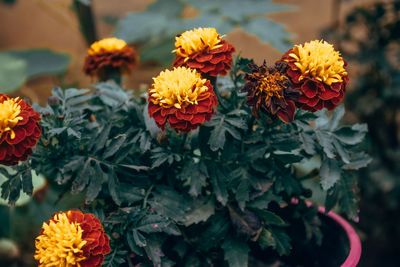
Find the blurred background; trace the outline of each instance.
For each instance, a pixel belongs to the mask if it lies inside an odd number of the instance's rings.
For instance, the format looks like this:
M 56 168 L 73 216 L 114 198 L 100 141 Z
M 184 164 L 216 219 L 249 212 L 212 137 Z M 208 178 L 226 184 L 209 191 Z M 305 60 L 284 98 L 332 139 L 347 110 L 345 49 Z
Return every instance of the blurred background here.
M 293 45 L 316 39 L 324 39 L 335 45 L 349 63 L 350 87 L 345 99 L 346 119 L 349 123 L 366 122 L 370 126 L 367 149 L 373 160 L 371 164 L 360 172 L 360 221 L 355 226 L 363 242 L 363 251 L 360 266 L 400 266 L 400 166 L 397 162 L 400 156 L 400 1 L 356 0 L 176 0 L 0 0 L 0 92 L 27 98 L 32 102 L 45 103 L 54 86 L 82 88 L 89 88 L 94 80 L 83 74 L 82 69 L 89 44 L 99 39 L 114 36 L 126 40 L 140 53 L 140 63 L 129 76 L 123 77 L 123 86 L 131 89 L 146 88 L 152 83 L 151 78 L 170 65 L 173 58 L 171 52 L 176 34 L 195 27 L 215 27 L 231 43 L 242 57 L 252 58 L 259 64 L 265 60 L 271 64 Z M 63 194 L 63 188 L 56 185 L 48 185 L 42 177 L 36 176 L 34 198 L 23 196 L 16 206 L 10 208 L 0 199 L 0 266 L 36 266 L 33 259 L 34 241 L 43 221 L 47 220 L 53 212 L 80 205 L 83 196 Z

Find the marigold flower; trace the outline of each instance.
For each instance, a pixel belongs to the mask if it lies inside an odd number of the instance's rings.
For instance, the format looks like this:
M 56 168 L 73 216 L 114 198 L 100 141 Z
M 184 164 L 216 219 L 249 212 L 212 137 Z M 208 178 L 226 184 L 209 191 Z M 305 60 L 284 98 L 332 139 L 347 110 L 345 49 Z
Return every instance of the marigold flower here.
M 176 52 L 173 64 L 174 67 L 185 66 L 195 69 L 210 76 L 226 75 L 227 71 L 231 69 L 232 59 L 232 54 L 235 50 L 233 46 L 227 43 L 217 32 L 214 28 L 199 28 L 187 31 L 176 37 L 175 45 L 176 49 L 171 52 Z
M 109 237 L 104 233 L 104 229 L 99 220 L 94 215 L 89 213 L 85 214 L 80 211 L 57 212 L 47 223 L 44 223 L 40 234 L 36 239 L 35 243 L 36 249 L 34 257 L 39 261 L 39 266 L 44 267 L 57 266 L 70 267 L 68 266 L 91 267 L 96 267 L 101 266 L 105 255 L 110 252 Z
M 164 130 L 167 122 L 178 132 L 182 132 L 186 133 L 196 128 L 203 123 L 210 120 L 214 112 L 214 107 L 219 103 L 209 80 L 203 79 L 197 71 L 184 67 L 179 67 L 172 70 L 166 70 L 162 72 L 155 78 L 153 78 L 154 82 L 149 92 L 148 106 L 148 110 L 150 117 L 154 118 L 158 127 Z
M 298 94 L 291 87 L 291 83 L 288 77 L 278 71 L 277 68 L 268 68 L 265 63 L 260 66 L 252 63 L 248 66 L 253 73 L 246 73 L 244 77 L 247 81 L 244 86 L 243 91 L 247 92 L 247 99 L 246 104 L 252 107 L 252 113 L 258 120 L 259 116 L 259 110 L 274 118 L 278 117 L 287 124 L 293 121 L 296 107 L 295 106 L 295 100 Z
M 301 45 L 297 45 L 285 53 L 279 62 L 287 62 L 286 73 L 293 83 L 293 88 L 301 92 L 297 104 L 300 108 L 314 112 L 325 107 L 330 110 L 334 109 L 343 98 L 348 80 L 348 75 L 345 69 L 347 64 L 340 55 L 340 52 L 334 50 L 333 46 L 325 41 L 319 41 L 315 40 Z
M 26 160 L 29 155 L 32 154 L 32 149 L 36 144 L 41 135 L 41 129 L 38 122 L 41 120 L 39 113 L 33 110 L 31 106 L 24 101 L 18 98 L 10 98 L 8 95 L 0 94 L 0 164 L 11 166 L 11 165 L 15 165 L 20 161 Z
M 93 43 L 90 47 L 88 51 L 88 55 L 85 60 L 84 67 L 84 72 L 89 75 L 94 76 L 103 77 L 105 73 L 106 69 L 117 70 L 123 73 L 127 73 L 137 64 L 138 60 L 138 56 L 133 47 L 128 46 L 126 42 L 122 40 L 115 38 L 106 38 L 99 41 Z

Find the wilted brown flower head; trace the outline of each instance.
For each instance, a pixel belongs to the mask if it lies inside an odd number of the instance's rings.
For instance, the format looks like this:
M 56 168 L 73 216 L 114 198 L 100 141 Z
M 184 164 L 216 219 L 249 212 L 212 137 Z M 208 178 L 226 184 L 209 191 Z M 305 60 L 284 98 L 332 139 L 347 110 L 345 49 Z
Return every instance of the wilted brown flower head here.
M 247 92 L 247 99 L 246 104 L 252 107 L 252 113 L 258 120 L 259 116 L 259 112 L 261 111 L 273 118 L 279 117 L 284 123 L 289 123 L 293 121 L 296 107 L 295 106 L 295 101 L 297 94 L 291 87 L 291 83 L 288 77 L 278 71 L 277 67 L 268 68 L 265 62 L 260 66 L 250 62 L 249 67 L 252 73 L 246 73 L 244 78 L 247 80 L 242 91 Z

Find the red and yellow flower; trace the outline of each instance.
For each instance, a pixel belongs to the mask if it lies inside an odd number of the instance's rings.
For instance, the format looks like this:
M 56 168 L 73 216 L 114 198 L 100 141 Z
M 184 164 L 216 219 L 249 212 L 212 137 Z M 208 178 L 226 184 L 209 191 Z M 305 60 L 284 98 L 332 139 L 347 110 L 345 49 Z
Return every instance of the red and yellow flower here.
M 301 93 L 297 102 L 297 106 L 305 110 L 314 112 L 325 107 L 330 110 L 334 109 L 339 103 L 343 99 L 348 81 L 348 74 L 345 68 L 347 64 L 340 55 L 340 52 L 334 50 L 333 46 L 325 41 L 319 41 L 315 40 L 301 45 L 297 45 L 285 53 L 279 62 L 287 62 L 286 74 L 291 80 L 293 84 L 293 88 L 297 90 Z
M 206 121 L 209 121 L 214 113 L 214 108 L 218 103 L 217 97 L 209 80 L 203 79 L 198 71 L 184 67 L 179 67 L 172 70 L 166 70 L 162 72 L 155 78 L 153 78 L 154 82 L 149 92 L 148 107 L 149 114 L 155 121 L 159 128 L 164 130 L 167 122 L 174 129 L 178 132 L 186 133 L 196 128 Z
M 88 51 L 88 55 L 85 60 L 84 67 L 84 72 L 89 75 L 94 76 L 103 77 L 106 71 L 118 70 L 121 73 L 127 73 L 137 64 L 138 60 L 138 56 L 133 47 L 128 46 L 126 42 L 123 40 L 115 38 L 106 38 L 99 41 L 93 43 L 90 47 Z
M 89 213 L 85 214 L 80 211 L 57 212 L 47 223 L 44 223 L 40 234 L 36 239 L 35 243 L 36 249 L 34 257 L 39 261 L 39 266 L 44 267 L 56 266 L 65 267 L 73 266 L 84 267 L 96 267 L 101 266 L 105 255 L 110 252 L 109 237 L 104 233 L 104 229 L 99 220 L 94 215 Z
M 175 59 L 173 63 L 173 67 L 184 66 L 197 70 L 200 72 L 210 76 L 225 75 L 231 69 L 232 59 L 232 54 L 235 50 L 233 46 L 227 43 L 217 32 L 214 28 L 198 28 L 196 29 L 187 31 L 176 37 L 175 45 L 176 49 L 172 51 L 175 52 Z
M 252 107 L 252 113 L 258 120 L 260 111 L 268 115 L 273 119 L 278 117 L 287 124 L 293 121 L 296 108 L 295 105 L 295 100 L 297 97 L 297 92 L 292 89 L 290 79 L 283 74 L 282 74 L 275 68 L 268 68 L 265 63 L 260 66 L 252 63 L 248 65 L 252 73 L 246 73 L 244 78 L 247 80 L 242 91 L 247 92 L 247 99 L 246 104 Z
M 0 164 L 11 166 L 11 165 L 15 165 L 20 161 L 26 160 L 32 153 L 32 149 L 36 144 L 41 135 L 41 130 L 39 123 L 41 119 L 40 114 L 33 110 L 31 106 L 24 101 L 18 98 L 11 98 L 4 94 L 0 94 Z

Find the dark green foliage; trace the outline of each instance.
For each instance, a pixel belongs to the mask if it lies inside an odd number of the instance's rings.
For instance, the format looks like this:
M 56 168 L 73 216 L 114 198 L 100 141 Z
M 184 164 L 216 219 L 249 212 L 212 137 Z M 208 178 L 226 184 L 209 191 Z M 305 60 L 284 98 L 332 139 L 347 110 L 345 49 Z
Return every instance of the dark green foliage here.
M 165 65 L 171 64 L 173 57 L 171 52 L 174 48 L 174 39 L 175 35 L 184 31 L 200 27 L 213 27 L 217 29 L 221 35 L 229 33 L 237 28 L 241 28 L 250 34 L 256 35 L 263 42 L 268 43 L 283 52 L 290 48 L 288 39 L 290 35 L 281 24 L 276 23 L 265 17 L 265 14 L 291 9 L 291 7 L 274 3 L 269 0 L 250 0 L 243 6 L 242 2 L 238 0 L 221 0 L 219 1 L 207 0 L 198 1 L 194 0 L 187 1 L 179 0 L 158 0 L 148 6 L 145 11 L 132 13 L 122 19 L 118 22 L 116 27 L 115 36 L 130 42 L 145 44 L 141 52 L 141 60 L 151 60 L 158 61 Z M 183 10 L 188 7 L 197 9 L 199 13 L 195 18 L 186 18 L 182 16 Z M 141 27 L 132 27 L 132 25 L 141 25 Z
M 259 120 L 255 120 L 245 103 L 245 95 L 240 92 L 243 85 L 243 72 L 250 60 L 237 58 L 230 77 L 218 79 L 216 92 L 222 101 L 211 121 L 188 134 L 178 134 L 168 128 L 162 133 L 147 115 L 145 98 L 133 98 L 132 92 L 123 90 L 113 83 L 97 83 L 93 91 L 55 88 L 47 107 L 34 106 L 42 115 L 43 135 L 28 163 L 16 167 L 13 173 L 0 169 L 8 179 L 2 186 L 2 196 L 14 204 L 21 190 L 32 195 L 31 169 L 46 176 L 49 182 L 61 184 L 65 190 L 86 195 L 85 208 L 94 208 L 104 219 L 105 228 L 111 239 L 112 252 L 106 257 L 105 266 L 117 266 L 123 263 L 132 266 L 141 262 L 145 266 L 181 266 L 200 263 L 228 264 L 232 266 L 247 266 L 250 248 L 256 246 L 262 249 L 272 248 L 280 255 L 289 255 L 292 246 L 291 225 L 294 220 L 303 226 L 306 241 L 315 240 L 320 243 L 319 223 L 316 210 L 306 206 L 304 200 L 310 196 L 297 176 L 295 165 L 318 155 L 322 160 L 320 171 L 322 189 L 328 190 L 327 208 L 331 209 L 337 202 L 352 220 L 358 216 L 354 193 L 355 181 L 349 172 L 364 166 L 370 161 L 366 154 L 357 152 L 357 145 L 365 135 L 366 127 L 362 125 L 347 127 L 338 125 L 345 110 L 341 106 L 330 115 L 326 111 L 314 114 L 298 112 L 294 123 L 288 124 L 262 116 Z M 299 199 L 299 205 L 292 204 L 292 199 Z M 285 213 L 287 209 L 291 210 L 290 217 Z
M 0 93 L 10 93 L 16 90 L 24 84 L 27 79 L 40 75 L 62 75 L 65 73 L 70 62 L 70 58 L 68 54 L 57 53 L 47 49 L 34 49 L 30 50 L 10 51 L 0 52 L 0 86 L 1 90 Z

